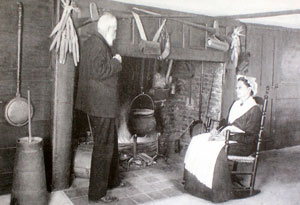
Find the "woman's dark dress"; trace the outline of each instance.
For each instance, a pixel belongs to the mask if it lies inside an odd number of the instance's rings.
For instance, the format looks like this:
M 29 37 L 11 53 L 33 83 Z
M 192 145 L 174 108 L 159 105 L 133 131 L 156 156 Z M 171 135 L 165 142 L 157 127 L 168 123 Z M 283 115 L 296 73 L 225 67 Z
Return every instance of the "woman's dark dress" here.
M 222 202 L 229 200 L 233 198 L 233 192 L 228 161 L 227 160 L 227 156 L 223 147 L 220 151 L 216 161 L 213 175 L 212 188 L 208 187 L 199 181 L 196 176 L 191 173 L 185 168 L 184 170 L 185 190 L 191 194 L 198 197 L 217 203 Z M 245 131 L 245 133 L 236 135 L 232 140 L 238 141 L 231 148 L 229 151 L 229 154 L 237 154 L 246 156 L 253 153 L 255 149 L 256 144 L 255 142 L 258 131 L 259 130 L 261 113 L 259 108 L 256 104 L 243 115 L 237 119 L 231 124 Z M 198 135 L 197 137 L 202 137 Z

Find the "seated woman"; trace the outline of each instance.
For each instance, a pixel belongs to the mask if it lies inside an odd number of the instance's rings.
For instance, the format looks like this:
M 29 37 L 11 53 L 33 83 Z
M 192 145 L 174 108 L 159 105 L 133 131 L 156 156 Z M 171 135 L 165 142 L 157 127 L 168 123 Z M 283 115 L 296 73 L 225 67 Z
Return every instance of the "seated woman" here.
M 230 139 L 234 142 L 230 145 L 229 154 L 242 155 L 246 156 L 251 154 L 255 151 L 256 145 L 255 139 L 256 140 L 260 125 L 261 112 L 253 97 L 257 91 L 257 85 L 254 79 L 244 76 L 238 76 L 236 88 L 236 94 L 238 99 L 233 103 L 228 114 L 227 125 L 220 131 L 214 129 L 209 133 L 201 134 L 193 137 L 186 152 L 184 163 L 185 163 L 184 177 L 185 183 L 185 189 L 190 193 L 196 196 L 215 202 L 223 202 L 233 198 L 233 193 L 232 184 L 228 162 L 224 147 L 225 134 L 228 129 L 232 132 L 237 133 Z

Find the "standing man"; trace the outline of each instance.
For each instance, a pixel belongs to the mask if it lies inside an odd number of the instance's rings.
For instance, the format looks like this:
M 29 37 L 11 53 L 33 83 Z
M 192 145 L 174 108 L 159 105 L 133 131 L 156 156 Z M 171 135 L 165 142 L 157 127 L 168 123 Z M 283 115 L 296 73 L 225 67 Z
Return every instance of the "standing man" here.
M 119 96 L 117 87 L 118 75 L 122 68 L 121 63 L 122 59 L 119 53 L 113 56 L 111 48 L 116 37 L 117 25 L 117 21 L 116 17 L 109 13 L 104 13 L 99 19 L 97 25 L 97 32 L 89 37 L 84 43 L 81 50 L 81 58 L 79 70 L 79 74 L 78 89 L 76 99 L 75 108 L 89 115 L 91 123 L 94 139 L 94 144 L 92 156 L 91 167 L 90 181 L 88 197 L 90 203 L 96 203 L 101 201 L 107 203 L 119 200 L 115 197 L 106 195 L 108 188 L 112 188 L 120 185 L 118 157 L 118 144 L 115 120 L 119 111 Z

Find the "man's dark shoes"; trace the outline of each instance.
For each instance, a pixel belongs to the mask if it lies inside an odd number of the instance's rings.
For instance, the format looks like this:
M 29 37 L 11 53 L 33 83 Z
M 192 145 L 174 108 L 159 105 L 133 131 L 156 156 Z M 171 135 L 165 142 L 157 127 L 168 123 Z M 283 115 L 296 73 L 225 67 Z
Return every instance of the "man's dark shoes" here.
M 118 200 L 118 198 L 113 196 L 109 196 L 107 195 L 105 196 L 100 199 L 101 201 L 106 203 L 117 202 Z
M 117 202 L 118 200 L 118 198 L 113 196 L 105 195 L 107 196 L 102 197 L 100 200 L 96 201 L 89 201 L 89 204 L 95 204 L 103 202 L 106 203 Z

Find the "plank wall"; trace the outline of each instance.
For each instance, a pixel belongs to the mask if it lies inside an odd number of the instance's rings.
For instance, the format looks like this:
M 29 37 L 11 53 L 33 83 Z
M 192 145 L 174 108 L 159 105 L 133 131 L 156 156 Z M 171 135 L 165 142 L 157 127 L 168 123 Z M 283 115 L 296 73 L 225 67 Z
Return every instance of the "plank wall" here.
M 247 40 L 247 50 L 251 55 L 248 69 L 245 70 L 245 74 L 256 77 L 258 84 L 258 95 L 263 96 L 267 85 L 270 87 L 268 108 L 265 129 L 266 148 L 269 149 L 280 148 L 298 145 L 300 144 L 300 125 L 299 127 L 300 117 L 299 115 L 300 111 L 300 85 L 299 81 L 300 75 L 300 70 L 299 66 L 300 60 L 300 30 L 266 26 L 254 25 L 248 25 Z
M 52 27 L 52 1 L 42 0 L 27 0 L 23 2 L 23 19 L 22 54 L 21 63 L 22 67 L 21 74 L 21 96 L 26 98 L 28 88 L 31 92 L 31 98 L 34 108 L 34 115 L 32 121 L 32 135 L 44 138 L 44 144 L 48 144 L 50 136 L 50 120 L 51 90 L 52 76 L 50 66 L 50 57 L 49 48 L 50 40 L 48 37 Z M 18 10 L 17 1 L 13 0 L 2 0 L 0 3 L 0 92 L 0 183 L 0 193 L 7 192 L 11 182 L 16 140 L 21 137 L 28 136 L 27 126 L 19 127 L 14 127 L 7 123 L 4 117 L 5 109 L 5 105 L 16 95 L 17 63 L 17 40 L 18 18 Z

